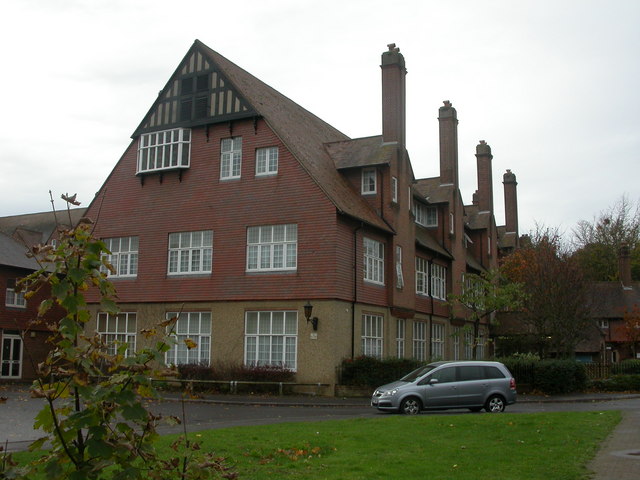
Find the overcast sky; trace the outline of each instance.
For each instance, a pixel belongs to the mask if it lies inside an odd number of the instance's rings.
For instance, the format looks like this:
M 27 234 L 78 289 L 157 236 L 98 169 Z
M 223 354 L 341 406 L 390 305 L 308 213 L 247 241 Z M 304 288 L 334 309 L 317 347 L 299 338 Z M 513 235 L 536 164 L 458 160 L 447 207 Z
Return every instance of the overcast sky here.
M 24 0 L 3 2 L 0 38 L 2 108 L 0 116 L 0 217 L 50 210 L 49 189 L 53 192 L 57 208 L 62 208 L 60 193 L 76 193 L 86 207 L 129 144 L 132 133 L 196 38 L 353 138 L 381 134 L 380 54 L 395 42 L 405 57 L 407 68 L 407 143 L 415 174 L 419 178 L 439 175 L 437 114 L 443 100 L 450 100 L 458 111 L 460 175 L 463 200 L 468 204 L 477 186 L 475 147 L 482 138 L 492 147 L 496 222 L 504 225 L 502 175 L 509 168 L 517 175 L 521 233 L 527 233 L 537 223 L 570 231 L 580 219 L 590 220 L 625 194 L 634 202 L 640 198 L 640 0 L 433 1 L 429 0 L 330 0 L 314 1 L 292 0 L 180 0 Z

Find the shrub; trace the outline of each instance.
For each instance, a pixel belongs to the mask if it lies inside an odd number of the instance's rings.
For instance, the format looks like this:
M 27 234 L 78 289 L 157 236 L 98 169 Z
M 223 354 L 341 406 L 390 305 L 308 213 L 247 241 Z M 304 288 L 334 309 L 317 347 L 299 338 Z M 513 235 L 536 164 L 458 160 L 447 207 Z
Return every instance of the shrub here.
M 534 366 L 533 373 L 534 378 L 533 387 L 547 394 L 559 394 L 575 392 L 584 390 L 587 385 L 587 377 L 585 365 L 575 360 L 552 359 L 540 361 Z
M 389 358 L 381 360 L 370 356 L 361 356 L 354 359 L 344 359 L 341 364 L 341 384 L 373 388 L 397 380 L 424 363 L 413 359 L 405 359 Z
M 496 359 L 507 367 L 515 378 L 517 385 L 521 385 L 525 384 L 533 387 L 535 383 L 534 373 L 535 371 L 535 367 L 539 362 L 540 360 L 538 356 L 534 354 L 515 354 L 511 356 Z
M 184 380 L 221 381 L 272 382 L 291 382 L 295 380 L 295 372 L 282 366 L 261 365 L 257 366 L 248 366 L 240 364 L 228 363 L 218 363 L 213 366 L 208 366 L 200 364 L 185 364 L 178 366 L 179 378 Z M 245 386 L 238 386 L 243 390 L 248 390 L 252 392 L 274 392 L 274 387 L 270 385 L 263 385 L 253 384 Z M 200 391 L 206 390 L 213 391 L 217 391 L 220 385 L 194 382 L 193 389 Z M 223 390 L 227 391 L 228 387 Z
M 595 380 L 590 383 L 591 388 L 595 390 L 609 392 L 636 392 L 640 391 L 640 374 L 635 374 L 631 375 L 615 375 L 609 379 L 599 380 Z

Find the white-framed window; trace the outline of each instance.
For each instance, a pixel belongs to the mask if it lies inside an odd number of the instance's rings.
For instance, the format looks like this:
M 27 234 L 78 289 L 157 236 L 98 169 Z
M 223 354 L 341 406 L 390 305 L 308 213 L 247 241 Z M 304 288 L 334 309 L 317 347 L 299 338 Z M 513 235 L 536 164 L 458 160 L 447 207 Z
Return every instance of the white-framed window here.
M 139 137 L 138 150 L 137 173 L 141 173 L 178 168 L 188 168 L 190 160 L 190 149 L 191 133 L 190 129 L 179 128 L 163 131 L 143 134 Z
M 377 173 L 375 168 L 367 168 L 362 170 L 362 179 L 361 194 L 375 194 L 377 191 Z
M 282 367 L 292 370 L 297 370 L 297 336 L 298 324 L 297 311 L 248 311 L 245 315 L 245 364 L 250 366 L 263 365 Z
M 230 138 L 221 139 L 221 160 L 220 179 L 231 179 L 240 178 L 241 174 L 242 150 L 242 137 L 234 137 Z
M 247 271 L 271 271 L 294 270 L 297 268 L 297 224 L 288 224 L 284 225 L 270 225 L 247 227 Z
M 433 206 L 428 206 L 421 203 L 414 203 L 413 211 L 416 223 L 425 227 L 438 227 L 438 222 L 437 207 Z
M 431 296 L 438 299 L 442 300 L 446 300 L 446 267 L 433 263 L 431 265 Z
M 425 259 L 420 257 L 416 257 L 416 294 L 423 295 L 428 295 L 429 276 L 428 275 L 428 261 Z
M 256 149 L 256 176 L 269 175 L 277 174 L 278 168 L 278 147 L 269 147 L 265 148 L 260 148 Z
M 110 277 L 134 277 L 137 275 L 138 261 L 138 236 L 124 237 L 107 238 L 103 239 L 104 243 L 111 254 L 105 254 L 104 256 L 109 263 L 114 267 L 114 272 L 101 265 L 101 270 Z
M 166 315 L 167 319 L 177 317 L 175 324 L 169 328 L 172 329 L 167 333 L 174 338 L 176 342 L 165 355 L 165 364 L 170 365 L 192 364 L 209 365 L 211 356 L 211 312 L 168 312 Z M 195 347 L 189 348 L 186 341 L 192 341 Z
M 24 292 L 15 292 L 16 284 L 16 279 L 8 279 L 6 291 L 5 304 L 7 307 L 22 308 L 26 308 L 26 301 L 24 296 Z
M 383 317 L 379 315 L 367 314 L 363 314 L 362 319 L 362 354 L 368 356 L 378 358 L 382 358 L 383 352 Z
M 601 319 L 600 321 L 599 319 L 599 327 L 603 329 L 608 329 L 609 327 L 609 320 L 605 319 Z
M 437 323 L 432 323 L 431 328 L 431 360 L 440 360 L 444 359 L 444 325 Z
M 206 231 L 180 232 L 169 234 L 169 250 L 168 273 L 171 275 L 176 275 L 212 273 L 212 253 L 213 231 L 208 230 Z
M 397 358 L 404 358 L 405 354 L 405 342 L 406 324 L 406 320 L 399 317 L 396 321 L 396 350 Z
M 136 313 L 126 312 L 115 314 L 100 312 L 97 318 L 97 331 L 107 348 L 107 354 L 112 355 L 116 355 L 120 346 L 126 343 L 127 347 L 125 352 L 125 356 L 130 356 L 136 351 L 136 344 L 137 318 Z
M 364 254 L 364 280 L 367 281 L 379 284 L 384 284 L 384 244 L 375 240 L 365 237 L 363 238 Z
M 464 332 L 464 360 L 473 360 L 473 351 L 474 339 L 473 332 L 467 328 Z
M 17 331 L 11 331 L 5 330 L 0 332 L 0 335 L 2 342 L 0 353 L 0 378 L 21 378 L 22 374 L 21 369 L 22 365 L 23 347 L 22 339 Z
M 427 328 L 426 322 L 414 321 L 413 324 L 413 358 L 419 361 L 425 361 L 427 358 L 426 346 Z
M 404 286 L 404 280 L 402 268 L 402 247 L 398 245 L 396 248 L 396 287 L 401 290 Z
M 476 360 L 483 360 L 485 355 L 485 347 L 486 339 L 485 332 L 480 330 L 478 335 L 479 335 L 476 340 Z
M 397 203 L 398 201 L 398 180 L 396 177 L 392 177 L 391 180 L 391 184 L 392 202 Z
M 460 327 L 454 327 L 453 332 L 453 360 L 460 360 L 460 343 L 461 331 Z

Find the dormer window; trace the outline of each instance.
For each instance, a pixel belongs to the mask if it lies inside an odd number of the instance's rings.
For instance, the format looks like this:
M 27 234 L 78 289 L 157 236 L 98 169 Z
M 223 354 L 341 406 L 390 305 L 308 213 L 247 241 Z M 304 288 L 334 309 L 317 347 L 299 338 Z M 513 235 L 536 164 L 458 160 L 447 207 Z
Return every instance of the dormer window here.
M 165 170 L 188 168 L 190 160 L 190 129 L 179 128 L 164 131 L 142 134 L 139 140 L 138 152 L 137 173 L 144 173 Z
M 362 170 L 362 183 L 361 194 L 375 194 L 377 191 L 377 177 L 375 168 L 370 168 Z
M 413 209 L 416 223 L 425 227 L 438 227 L 438 221 L 437 208 L 433 206 L 429 206 L 416 202 Z

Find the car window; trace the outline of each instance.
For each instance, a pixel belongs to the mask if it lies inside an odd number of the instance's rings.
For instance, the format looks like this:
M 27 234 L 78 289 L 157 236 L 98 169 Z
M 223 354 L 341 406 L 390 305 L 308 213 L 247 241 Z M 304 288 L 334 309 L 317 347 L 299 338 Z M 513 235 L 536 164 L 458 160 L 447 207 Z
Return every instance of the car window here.
M 485 378 L 484 366 L 459 366 L 459 381 L 466 381 L 481 380 Z
M 455 367 L 446 367 L 432 373 L 430 377 L 433 379 L 437 379 L 439 383 L 447 383 L 456 381 Z
M 400 381 L 411 382 L 415 381 L 418 378 L 424 375 L 435 367 L 431 365 L 427 365 L 418 368 L 400 379 Z
M 505 377 L 504 373 L 496 367 L 492 366 L 486 366 L 484 367 L 485 371 L 485 378 L 490 379 L 506 378 Z

